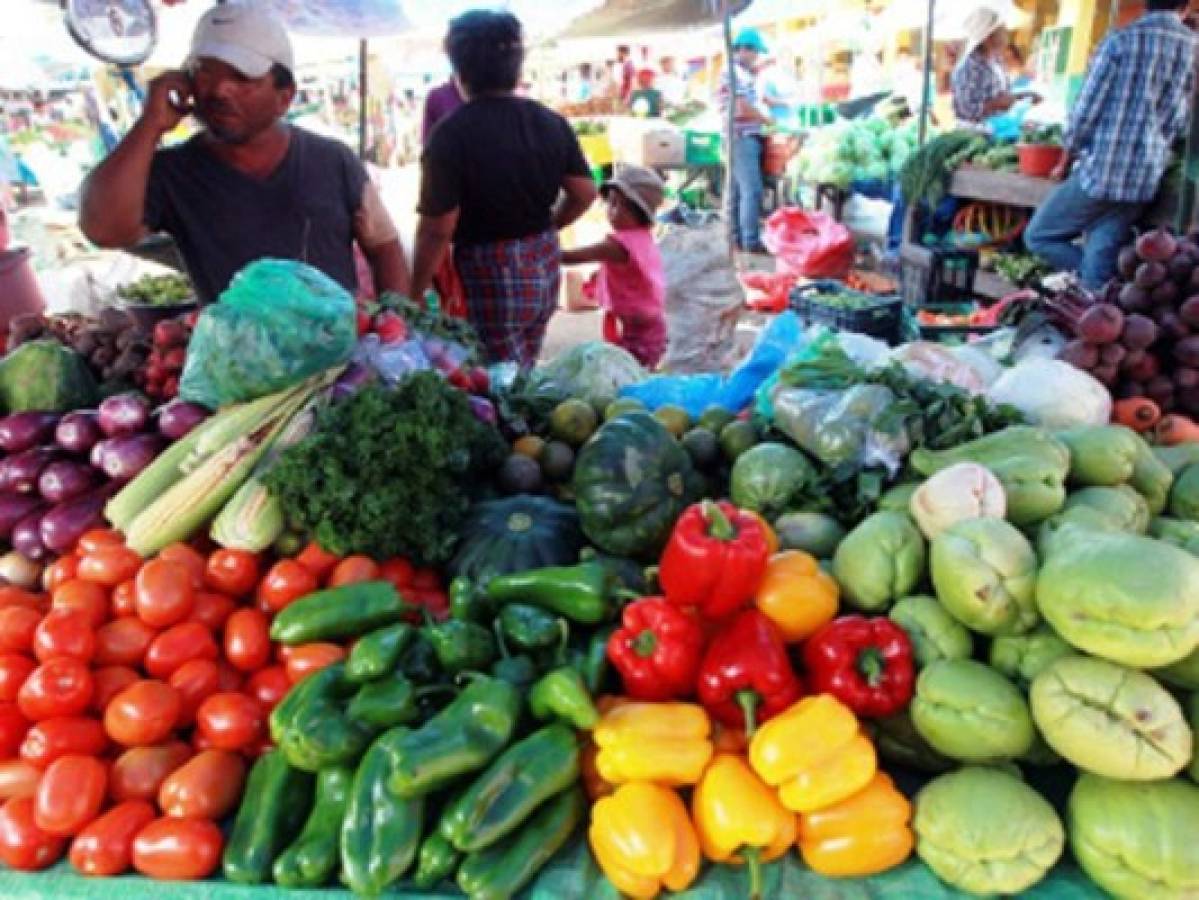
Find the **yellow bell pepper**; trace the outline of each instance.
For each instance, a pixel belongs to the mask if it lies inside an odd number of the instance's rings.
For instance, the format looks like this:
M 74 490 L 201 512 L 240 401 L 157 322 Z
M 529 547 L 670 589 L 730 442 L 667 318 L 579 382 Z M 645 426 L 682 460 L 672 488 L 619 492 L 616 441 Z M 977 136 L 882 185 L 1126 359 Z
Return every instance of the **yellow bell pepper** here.
M 786 854 L 797 835 L 797 817 L 781 805 L 775 793 L 757 777 L 743 757 L 731 754 L 719 754 L 714 758 L 694 791 L 692 809 L 701 849 L 710 861 L 722 863 L 746 864 L 750 874 L 750 897 L 762 897 L 761 865 Z
M 846 800 L 800 817 L 798 847 L 807 866 L 819 874 L 831 877 L 861 877 L 875 874 L 894 868 L 907 859 L 913 849 L 914 837 L 909 824 L 912 811 L 910 801 L 896 789 L 889 775 L 879 772 L 866 788 Z
M 707 714 L 699 705 L 679 703 L 627 703 L 614 708 L 603 716 L 592 734 L 598 750 L 595 763 L 599 776 L 608 783 L 615 785 L 636 781 L 645 781 L 670 786 L 692 785 L 698 781 L 712 756 L 711 723 Z
M 669 788 L 643 782 L 633 782 L 619 787 L 614 794 L 597 802 L 592 811 L 589 842 L 598 864 L 608 878 L 621 893 L 639 900 L 651 900 L 664 888 L 677 892 L 685 890 L 696 879 L 700 864 L 700 852 L 697 837 L 682 800 Z
M 756 607 L 776 625 L 787 643 L 795 643 L 805 640 L 834 618 L 838 609 L 840 591 L 836 580 L 822 570 L 814 557 L 802 551 L 785 551 L 771 557 L 755 599 Z
M 795 812 L 808 813 L 847 799 L 867 786 L 877 772 L 877 759 L 873 745 L 863 733 L 855 716 L 844 704 L 828 694 L 805 698 L 786 711 L 762 725 L 751 740 L 749 758 L 754 771 L 767 783 L 779 789 L 779 797 L 784 806 Z

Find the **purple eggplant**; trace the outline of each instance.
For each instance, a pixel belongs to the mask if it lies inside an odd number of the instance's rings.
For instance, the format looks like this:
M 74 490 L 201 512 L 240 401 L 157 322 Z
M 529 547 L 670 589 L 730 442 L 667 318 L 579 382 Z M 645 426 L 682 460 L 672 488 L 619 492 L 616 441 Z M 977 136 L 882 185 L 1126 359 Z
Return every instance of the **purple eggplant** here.
M 54 434 L 56 425 L 61 421 L 59 415 L 52 413 L 31 411 L 16 413 L 0 418 L 0 449 L 10 454 L 20 453 L 47 442 Z
M 75 546 L 81 536 L 90 529 L 102 526 L 104 521 L 103 510 L 107 501 L 115 492 L 118 485 L 111 483 L 66 502 L 59 503 L 43 515 L 40 520 L 40 541 L 46 548 L 57 553 L 65 553 Z
M 36 510 L 45 506 L 44 502 L 40 496 L 32 493 L 28 494 L 2 493 L 0 497 L 0 540 L 9 541 L 17 523 Z
M 476 419 L 482 422 L 493 425 L 498 424 L 498 416 L 494 406 L 488 399 L 472 395 L 469 398 L 470 408 Z
M 165 446 L 164 438 L 156 434 L 138 434 L 132 436 L 113 438 L 103 442 L 104 447 L 101 457 L 101 469 L 111 480 L 124 482 L 133 478 L 149 465 Z
M 102 436 L 98 422 L 98 413 L 93 411 L 77 411 L 65 415 L 56 428 L 54 437 L 59 446 L 71 454 L 87 455 Z
M 175 400 L 161 408 L 158 415 L 158 429 L 162 436 L 172 441 L 180 440 L 208 418 L 210 414 L 206 407 L 180 400 Z
M 107 448 L 113 439 L 101 439 L 95 443 L 89 452 L 88 462 L 91 466 L 99 470 L 103 471 L 103 462 Z
M 12 531 L 11 542 L 13 549 L 32 561 L 39 562 L 46 558 L 48 551 L 41 538 L 41 521 L 47 510 L 47 506 L 39 505 L 36 509 L 18 521 Z
M 147 427 L 151 410 L 150 403 L 139 393 L 128 392 L 106 398 L 99 406 L 99 425 L 102 432 L 109 437 L 119 437 L 137 434 Z
M 38 480 L 38 491 L 48 503 L 57 504 L 72 500 L 86 493 L 94 487 L 96 482 L 94 469 L 86 463 L 66 460 L 59 460 L 49 464 L 42 472 Z
M 33 448 L 9 457 L 0 462 L 0 492 L 30 493 L 36 490 L 39 478 L 43 470 L 52 462 L 59 458 L 60 451 L 57 446 L 52 445 Z

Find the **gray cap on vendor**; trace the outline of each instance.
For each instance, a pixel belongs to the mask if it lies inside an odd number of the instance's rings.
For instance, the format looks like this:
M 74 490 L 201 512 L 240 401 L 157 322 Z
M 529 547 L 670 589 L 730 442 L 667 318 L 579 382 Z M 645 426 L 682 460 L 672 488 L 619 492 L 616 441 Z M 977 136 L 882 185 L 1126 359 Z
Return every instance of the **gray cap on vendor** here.
M 296 92 L 294 51 L 282 22 L 258 6 L 222 5 L 209 10 L 199 21 L 183 69 L 162 74 L 151 82 L 141 117 L 116 148 L 89 176 L 83 188 L 80 222 L 84 234 L 101 247 L 123 248 L 136 245 L 153 232 L 164 232 L 174 238 L 201 303 L 214 300 L 245 265 L 266 257 L 304 261 L 354 292 L 359 287 L 353 247 L 362 249 L 375 289 L 407 292 L 410 276 L 397 233 L 361 163 L 347 145 L 289 124 L 284 119 Z M 160 149 L 159 142 L 179 127 L 191 115 L 204 127 L 185 141 Z

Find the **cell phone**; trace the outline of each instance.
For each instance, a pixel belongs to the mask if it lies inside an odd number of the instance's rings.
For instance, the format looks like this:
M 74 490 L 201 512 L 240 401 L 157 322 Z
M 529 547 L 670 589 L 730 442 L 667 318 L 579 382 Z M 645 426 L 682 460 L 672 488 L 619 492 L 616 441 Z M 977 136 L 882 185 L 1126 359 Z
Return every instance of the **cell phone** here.
M 193 79 L 191 73 L 186 71 L 182 73 L 187 81 L 187 93 L 186 97 L 180 95 L 177 91 L 173 90 L 168 94 L 168 103 L 178 112 L 185 115 L 190 114 L 194 111 L 194 105 L 192 99 L 194 92 Z

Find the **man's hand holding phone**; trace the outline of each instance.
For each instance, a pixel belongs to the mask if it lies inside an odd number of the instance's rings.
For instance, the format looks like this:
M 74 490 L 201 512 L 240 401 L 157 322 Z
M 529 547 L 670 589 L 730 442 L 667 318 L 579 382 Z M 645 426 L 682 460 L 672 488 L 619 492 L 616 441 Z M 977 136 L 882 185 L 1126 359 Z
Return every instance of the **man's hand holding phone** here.
M 142 118 L 158 132 L 160 136 L 174 130 L 184 118 L 193 113 L 194 107 L 191 80 L 187 73 L 180 71 L 169 71 L 150 81 L 148 94 Z

